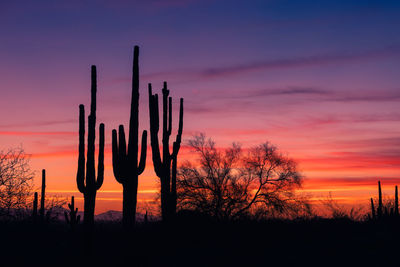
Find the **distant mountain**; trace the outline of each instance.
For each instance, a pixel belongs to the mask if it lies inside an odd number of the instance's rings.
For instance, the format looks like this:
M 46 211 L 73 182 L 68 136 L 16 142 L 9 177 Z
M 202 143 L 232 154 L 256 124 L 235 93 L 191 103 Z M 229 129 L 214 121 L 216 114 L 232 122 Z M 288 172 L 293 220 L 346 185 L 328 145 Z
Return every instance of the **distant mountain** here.
M 96 221 L 110 221 L 115 222 L 122 221 L 122 211 L 110 210 L 105 212 L 94 216 Z M 69 212 L 69 209 L 61 208 L 56 208 L 51 211 L 51 217 L 50 215 L 51 220 L 65 221 L 64 212 Z M 11 210 L 10 214 L 14 217 L 24 218 L 32 216 L 32 210 L 22 209 L 20 210 Z M 136 213 L 136 222 L 143 222 L 145 214 L 140 213 Z M 161 219 L 157 216 L 156 216 L 149 215 L 149 222 Z M 80 215 L 82 223 L 84 216 L 84 211 L 78 211 L 78 215 Z M 0 219 L 6 219 L 6 217 L 0 215 Z
M 96 215 L 95 216 L 95 220 L 102 221 L 121 221 L 122 219 L 122 211 L 121 211 L 110 210 L 103 213 Z M 141 213 L 136 213 L 136 221 L 138 222 L 142 222 L 144 221 L 144 217 L 145 215 Z M 158 218 L 159 217 L 149 216 L 149 220 L 153 220 Z
M 97 215 L 95 215 L 95 220 L 102 221 L 121 221 L 122 219 L 122 211 L 109 210 L 105 212 Z

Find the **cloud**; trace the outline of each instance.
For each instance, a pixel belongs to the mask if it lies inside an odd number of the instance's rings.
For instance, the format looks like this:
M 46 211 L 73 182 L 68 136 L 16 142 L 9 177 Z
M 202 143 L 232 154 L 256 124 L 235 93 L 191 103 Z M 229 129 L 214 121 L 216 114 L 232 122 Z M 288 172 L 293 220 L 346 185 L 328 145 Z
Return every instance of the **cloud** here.
M 78 135 L 78 132 L 70 132 L 64 131 L 54 132 L 48 131 L 50 132 L 42 132 L 24 131 L 0 131 L 0 135 L 4 135 L 21 136 L 42 136 L 46 135 L 55 136 L 69 136 L 73 135 L 74 136 Z
M 223 78 L 227 76 L 237 75 L 241 75 L 254 72 L 269 70 L 289 69 L 293 68 L 321 66 L 333 64 L 355 63 L 357 62 L 383 58 L 387 58 L 400 55 L 400 45 L 397 44 L 378 49 L 359 52 L 339 52 L 327 54 L 315 55 L 283 59 L 268 59 L 228 66 L 216 67 L 202 69 L 170 70 L 163 72 L 147 73 L 141 74 L 141 78 L 148 81 L 153 80 L 165 80 L 172 81 L 175 83 L 181 83 L 192 82 L 202 80 L 207 80 L 211 78 Z M 130 81 L 131 77 L 116 77 L 110 80 L 110 82 L 118 83 Z
M 46 121 L 26 122 L 16 123 L 4 124 L 0 124 L 0 128 L 22 128 L 31 127 L 46 126 L 50 126 L 60 124 L 76 123 L 78 121 L 75 119 L 67 119 L 63 120 L 50 120 Z
M 240 73 L 241 74 L 249 72 L 274 69 L 283 69 L 299 67 L 309 67 L 340 63 L 348 63 L 379 58 L 384 58 L 400 54 L 400 45 L 394 45 L 377 50 L 373 50 L 361 52 L 346 52 L 331 54 L 320 55 L 287 59 L 267 60 L 236 65 L 224 67 L 206 69 L 200 72 L 200 76 L 205 78 L 222 76 L 233 75 Z
M 241 99 L 246 98 L 253 98 L 267 96 L 299 96 L 304 95 L 311 96 L 315 95 L 316 96 L 323 96 L 332 94 L 328 91 L 310 87 L 286 87 L 288 88 L 276 89 L 266 89 L 248 90 L 244 90 L 240 92 L 229 92 L 229 94 L 224 93 L 219 95 L 220 97 L 229 98 L 237 98 Z
M 337 96 L 325 99 L 325 101 L 346 102 L 379 102 L 396 101 L 400 100 L 400 90 L 392 91 L 369 92 L 365 92 L 361 90 L 357 94 L 353 93 L 345 94 L 337 94 Z
M 315 188 L 316 189 L 321 189 L 321 187 L 332 186 L 330 187 L 341 186 L 349 186 L 353 191 L 355 186 L 376 186 L 379 179 L 383 185 L 396 185 L 400 184 L 400 177 L 342 177 L 330 177 L 328 178 L 309 178 L 305 180 L 307 189 Z

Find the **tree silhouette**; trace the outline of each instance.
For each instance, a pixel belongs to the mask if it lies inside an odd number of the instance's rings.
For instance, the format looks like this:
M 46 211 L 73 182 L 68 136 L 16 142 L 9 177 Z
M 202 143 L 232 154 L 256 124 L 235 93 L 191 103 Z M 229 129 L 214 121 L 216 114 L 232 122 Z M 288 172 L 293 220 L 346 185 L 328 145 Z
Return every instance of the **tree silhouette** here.
M 34 176 L 34 172 L 30 170 L 29 161 L 29 157 L 20 146 L 19 148 L 11 148 L 7 151 L 1 151 L 0 154 L 0 215 L 5 217 L 14 218 L 16 215 L 16 211 L 23 209 L 27 206 L 29 198 L 32 188 L 32 184 Z
M 144 172 L 146 161 L 147 139 L 147 131 L 143 130 L 142 137 L 141 152 L 140 163 L 138 160 L 138 138 L 139 122 L 138 118 L 139 110 L 139 69 L 138 65 L 139 47 L 135 45 L 134 50 L 133 64 L 132 85 L 132 93 L 130 117 L 129 129 L 128 152 L 126 146 L 125 134 L 123 125 L 119 125 L 119 140 L 117 140 L 117 132 L 114 128 L 112 132 L 112 158 L 114 175 L 117 181 L 123 185 L 123 223 L 124 227 L 130 227 L 134 224 L 135 220 L 137 201 L 138 176 Z
M 205 213 L 221 220 L 234 219 L 250 213 L 253 207 L 262 206 L 267 210 L 282 213 L 297 206 L 293 205 L 296 201 L 294 190 L 301 186 L 302 178 L 297 170 L 295 162 L 279 153 L 275 146 L 265 143 L 250 149 L 247 155 L 243 155 L 240 145 L 235 143 L 229 148 L 222 150 L 217 149 L 212 139 L 207 139 L 203 133 L 189 140 L 188 144 L 198 156 L 197 165 L 186 161 L 179 170 L 178 185 L 179 206 L 183 209 L 190 209 Z

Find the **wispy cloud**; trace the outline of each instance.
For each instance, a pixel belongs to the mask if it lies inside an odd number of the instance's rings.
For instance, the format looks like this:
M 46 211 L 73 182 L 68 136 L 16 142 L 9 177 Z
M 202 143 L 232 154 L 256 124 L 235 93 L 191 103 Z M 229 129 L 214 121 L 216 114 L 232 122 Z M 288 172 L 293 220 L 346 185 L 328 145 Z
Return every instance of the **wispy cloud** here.
M 216 68 L 211 68 L 201 71 L 201 76 L 206 77 L 233 75 L 240 73 L 242 74 L 248 72 L 272 69 L 277 69 L 301 67 L 308 67 L 340 63 L 346 63 L 389 57 L 395 55 L 400 55 L 400 45 L 395 45 L 380 49 L 361 52 L 345 52 L 330 54 L 310 56 L 287 59 L 267 60 L 231 66 Z
M 317 88 L 307 87 L 285 87 L 287 88 L 275 89 L 268 89 L 270 88 L 265 89 L 245 90 L 238 92 L 229 92 L 229 95 L 225 92 L 219 92 L 218 96 L 225 98 L 236 98 L 240 99 L 247 98 L 251 98 L 271 96 L 302 96 L 300 95 L 307 96 L 324 96 L 332 94 L 331 92 Z
M 74 136 L 78 134 L 77 132 L 69 132 L 65 131 L 55 132 L 42 132 L 24 131 L 0 131 L 0 135 L 22 136 L 50 136 L 69 136 L 74 135 Z
M 340 52 L 325 54 L 304 56 L 291 58 L 273 59 L 266 59 L 258 61 L 250 62 L 234 65 L 200 69 L 176 70 L 169 70 L 164 72 L 146 73 L 142 74 L 141 78 L 145 80 L 166 80 L 173 81 L 176 83 L 182 83 L 208 79 L 212 78 L 216 79 L 239 74 L 241 75 L 256 72 L 270 70 L 288 69 L 304 67 L 311 67 L 335 64 L 348 64 L 377 59 L 389 58 L 395 56 L 400 56 L 400 44 L 393 45 L 378 49 L 359 52 L 344 51 Z M 117 83 L 130 81 L 130 77 L 116 77 L 110 81 Z
M 364 177 L 341 177 L 319 178 L 314 178 L 306 179 L 307 188 L 312 188 L 321 189 L 321 187 L 334 186 L 351 186 L 349 189 L 354 190 L 353 186 L 377 186 L 377 181 L 380 180 L 383 185 L 395 185 L 400 184 L 400 177 L 368 177 L 362 176 Z
M 8 128 L 6 129 L 13 128 L 21 128 L 32 127 L 47 126 L 51 126 L 61 124 L 65 124 L 74 123 L 78 121 L 75 119 L 66 119 L 64 120 L 56 120 L 38 121 L 22 122 L 18 123 L 2 124 L 0 124 L 0 128 Z

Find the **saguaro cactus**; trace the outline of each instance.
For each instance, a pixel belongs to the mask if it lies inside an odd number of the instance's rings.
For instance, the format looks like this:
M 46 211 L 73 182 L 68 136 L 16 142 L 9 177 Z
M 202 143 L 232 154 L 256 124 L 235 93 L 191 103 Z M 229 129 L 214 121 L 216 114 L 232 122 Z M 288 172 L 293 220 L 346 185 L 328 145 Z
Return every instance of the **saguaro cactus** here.
M 72 203 L 68 204 L 69 209 L 68 213 L 66 210 L 64 213 L 66 222 L 70 225 L 73 230 L 78 223 L 79 225 L 80 219 L 80 215 L 77 215 L 78 211 L 78 208 L 75 208 L 74 201 L 74 196 L 71 197 L 71 202 Z
M 88 117 L 88 144 L 87 151 L 86 174 L 85 173 L 85 116 L 84 105 L 79 105 L 79 151 L 77 177 L 77 186 L 79 190 L 84 196 L 84 223 L 87 227 L 93 225 L 94 221 L 95 199 L 97 190 L 99 190 L 103 183 L 104 175 L 104 125 L 102 122 L 99 128 L 100 136 L 99 143 L 98 166 L 97 180 L 96 178 L 95 167 L 95 137 L 96 115 L 96 93 L 97 89 L 96 72 L 96 66 L 91 66 L 91 106 L 90 113 Z
M 45 196 L 46 178 L 46 173 L 44 168 L 42 171 L 42 178 L 41 193 L 40 210 L 39 209 L 40 219 L 43 220 L 44 220 L 45 212 Z
M 33 205 L 32 216 L 35 221 L 37 219 L 38 207 L 38 193 L 36 192 L 35 191 L 34 196 Z
M 128 151 L 126 145 L 125 134 L 123 125 L 119 126 L 118 141 L 117 138 L 117 132 L 114 128 L 112 132 L 112 158 L 114 175 L 117 181 L 123 185 L 123 223 L 124 227 L 130 227 L 134 224 L 135 220 L 137 201 L 138 177 L 145 170 L 147 143 L 147 132 L 145 129 L 142 134 L 140 163 L 138 160 L 138 140 L 139 122 L 138 118 L 139 110 L 139 72 L 138 63 L 139 47 L 135 45 L 134 50 L 133 64 L 132 81 L 132 92 L 130 116 L 129 129 Z
M 370 198 L 371 206 L 371 211 L 372 219 L 375 219 L 376 218 L 376 214 L 374 205 L 373 198 Z
M 399 209 L 398 194 L 398 187 L 396 184 L 395 189 L 395 198 L 394 209 L 394 213 L 397 217 L 399 214 Z
M 176 214 L 176 204 L 177 200 L 176 187 L 177 161 L 177 156 L 180 148 L 183 125 L 183 97 L 180 100 L 179 126 L 175 142 L 173 144 L 172 149 L 172 153 L 170 153 L 169 139 L 171 135 L 172 123 L 172 99 L 169 95 L 166 82 L 165 82 L 162 90 L 163 98 L 163 132 L 162 139 L 163 149 L 162 147 L 163 154 L 161 160 L 158 137 L 159 124 L 158 94 L 152 95 L 152 87 L 149 83 L 149 99 L 150 121 L 150 131 L 153 163 L 156 174 L 160 179 L 161 183 L 161 203 L 162 217 L 163 221 L 167 221 Z
M 383 207 L 382 194 L 381 183 L 382 182 L 378 181 L 378 196 L 379 198 L 378 203 L 377 214 L 378 218 L 381 218 L 383 214 Z

